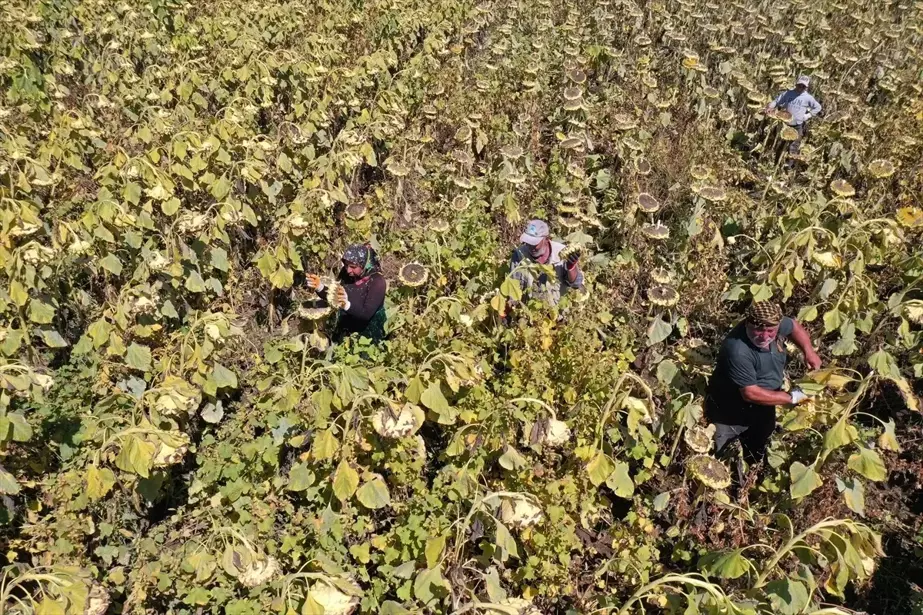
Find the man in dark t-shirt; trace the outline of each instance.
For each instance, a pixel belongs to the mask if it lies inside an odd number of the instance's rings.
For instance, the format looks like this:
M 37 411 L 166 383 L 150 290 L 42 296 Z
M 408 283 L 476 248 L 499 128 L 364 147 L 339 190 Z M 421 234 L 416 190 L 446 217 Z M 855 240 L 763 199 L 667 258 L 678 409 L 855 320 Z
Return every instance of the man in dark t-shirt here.
M 821 360 L 813 346 L 808 332 L 796 321 L 783 315 L 778 305 L 768 302 L 754 302 L 748 310 L 746 319 L 735 327 L 723 342 L 714 371 L 709 382 L 705 406 L 706 419 L 716 425 L 715 440 L 716 453 L 720 455 L 729 444 L 739 438 L 748 464 L 752 464 L 763 460 L 769 439 L 776 425 L 775 406 L 799 403 L 805 399 L 804 393 L 797 388 L 789 392 L 782 391 L 787 355 L 784 342 L 789 336 L 804 354 L 806 364 L 812 371 L 821 367 Z

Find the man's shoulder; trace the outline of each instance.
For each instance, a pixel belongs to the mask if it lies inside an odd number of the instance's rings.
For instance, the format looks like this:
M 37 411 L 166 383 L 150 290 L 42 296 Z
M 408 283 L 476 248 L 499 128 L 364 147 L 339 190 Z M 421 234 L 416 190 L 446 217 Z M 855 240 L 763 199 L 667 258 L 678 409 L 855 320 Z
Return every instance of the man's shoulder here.
M 745 333 L 743 325 L 737 325 L 727 336 L 723 342 L 722 347 L 729 357 L 736 357 L 750 355 L 752 352 L 749 342 L 745 339 Z

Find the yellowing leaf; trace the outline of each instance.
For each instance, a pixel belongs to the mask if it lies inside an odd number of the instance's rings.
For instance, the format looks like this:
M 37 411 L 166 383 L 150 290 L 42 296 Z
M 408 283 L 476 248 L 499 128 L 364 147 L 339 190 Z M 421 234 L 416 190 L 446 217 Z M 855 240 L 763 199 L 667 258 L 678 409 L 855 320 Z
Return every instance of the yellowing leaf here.
M 816 471 L 813 464 L 810 466 L 806 466 L 798 461 L 791 464 L 789 472 L 791 481 L 790 490 L 792 498 L 799 499 L 808 495 L 823 484 L 821 477 Z
M 87 470 L 86 481 L 87 479 L 87 494 L 91 500 L 97 500 L 103 498 L 109 492 L 116 482 L 116 478 L 113 472 L 107 468 L 99 468 L 94 465 L 90 465 Z
M 849 468 L 867 478 L 874 481 L 883 481 L 887 479 L 887 470 L 885 465 L 879 454 L 875 451 L 867 448 L 860 448 L 859 452 L 850 456 L 847 463 Z
M 614 469 L 612 464 L 604 453 L 598 452 L 594 458 L 587 464 L 586 468 L 590 479 L 594 486 L 598 486 L 605 482 Z
M 352 468 L 346 460 L 342 460 L 336 470 L 333 482 L 333 490 L 334 494 L 339 500 L 344 501 L 348 500 L 355 493 L 359 483 L 359 476 L 356 470 Z
M 390 505 L 390 494 L 387 485 L 381 476 L 375 475 L 372 479 L 363 484 L 356 492 L 357 499 L 366 507 L 372 509 L 378 509 Z

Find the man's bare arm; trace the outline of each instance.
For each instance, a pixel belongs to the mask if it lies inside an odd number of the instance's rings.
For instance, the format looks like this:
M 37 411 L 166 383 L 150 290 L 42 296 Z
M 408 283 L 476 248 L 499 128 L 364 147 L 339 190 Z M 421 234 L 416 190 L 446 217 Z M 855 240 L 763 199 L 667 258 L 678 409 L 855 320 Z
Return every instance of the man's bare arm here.
M 776 391 L 764 388 L 757 385 L 751 385 L 739 388 L 741 395 L 745 401 L 759 405 L 771 406 L 791 404 L 792 400 L 790 393 L 782 391 Z
M 793 320 L 794 325 L 791 337 L 793 342 L 800 348 L 804 355 L 806 363 L 809 369 L 814 370 L 821 368 L 822 361 L 814 348 L 808 332 L 797 320 Z

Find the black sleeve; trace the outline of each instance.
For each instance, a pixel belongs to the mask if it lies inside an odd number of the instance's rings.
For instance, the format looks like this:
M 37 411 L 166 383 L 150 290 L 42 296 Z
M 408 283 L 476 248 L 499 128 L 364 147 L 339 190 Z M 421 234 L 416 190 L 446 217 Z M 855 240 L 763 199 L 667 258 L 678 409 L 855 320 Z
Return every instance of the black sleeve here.
M 366 285 L 360 286 L 353 284 L 344 285 L 350 305 L 346 313 L 355 318 L 364 321 L 370 321 L 375 314 L 383 306 L 387 283 L 382 275 L 374 275 Z

